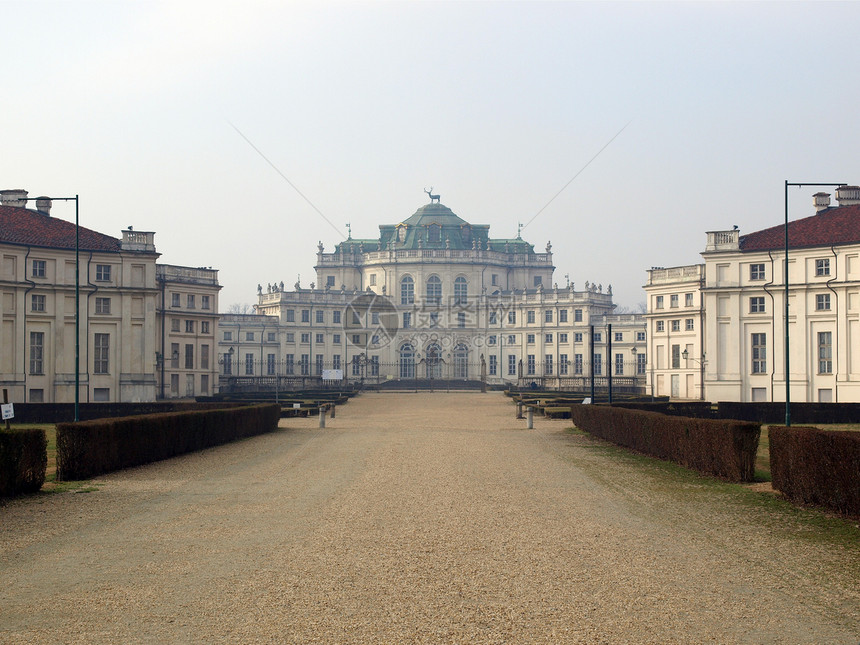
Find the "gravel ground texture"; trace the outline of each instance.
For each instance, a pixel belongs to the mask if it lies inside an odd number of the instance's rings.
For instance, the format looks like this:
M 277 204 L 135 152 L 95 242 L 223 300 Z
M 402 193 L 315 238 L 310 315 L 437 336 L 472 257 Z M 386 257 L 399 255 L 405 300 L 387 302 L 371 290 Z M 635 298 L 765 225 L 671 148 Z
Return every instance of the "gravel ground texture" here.
M 94 491 L 57 493 L 9 501 L 0 507 L 0 643 L 851 643 L 860 643 L 860 548 L 828 539 L 787 512 L 743 500 L 763 495 L 728 485 L 715 486 L 693 475 L 663 475 L 587 436 L 570 432 L 570 421 L 538 419 L 530 432 L 501 393 L 362 393 L 319 429 L 317 419 L 284 419 L 278 432 L 93 480 Z

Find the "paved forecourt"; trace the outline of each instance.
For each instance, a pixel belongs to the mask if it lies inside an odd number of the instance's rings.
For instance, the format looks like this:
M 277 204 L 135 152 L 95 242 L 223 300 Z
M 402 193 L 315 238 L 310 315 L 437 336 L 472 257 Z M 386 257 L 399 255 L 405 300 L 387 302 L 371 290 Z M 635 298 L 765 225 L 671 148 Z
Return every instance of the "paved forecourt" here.
M 856 551 L 847 553 L 822 540 L 807 540 L 762 521 L 762 511 L 701 492 L 693 479 L 681 496 L 639 466 L 615 459 L 599 442 L 566 431 L 571 422 L 537 418 L 532 432 L 501 393 L 365 393 L 340 408 L 321 431 L 316 418 L 283 420 L 279 432 L 97 479 L 93 493 L 65 493 L 12 501 L 0 508 L 0 643 L 110 643 L 199 642 L 382 643 L 639 642 L 857 643 L 860 626 Z

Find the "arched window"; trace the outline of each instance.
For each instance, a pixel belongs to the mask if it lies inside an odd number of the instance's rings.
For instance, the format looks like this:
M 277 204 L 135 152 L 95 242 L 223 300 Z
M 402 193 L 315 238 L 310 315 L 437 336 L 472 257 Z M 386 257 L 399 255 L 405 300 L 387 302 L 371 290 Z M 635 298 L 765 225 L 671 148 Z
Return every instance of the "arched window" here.
M 404 276 L 401 280 L 401 304 L 414 304 L 414 286 L 413 279 L 409 276 Z
M 441 305 L 442 287 L 441 279 L 437 276 L 433 275 L 427 281 L 427 300 L 429 304 Z
M 465 278 L 461 276 L 456 278 L 454 284 L 454 305 L 465 305 L 467 302 L 467 282 Z
M 442 375 L 441 364 L 441 349 L 438 344 L 433 343 L 426 348 L 426 360 L 425 364 L 426 370 L 426 378 L 431 379 L 435 378 L 440 379 Z
M 468 379 L 468 350 L 465 345 L 460 344 L 455 347 L 453 356 L 454 364 L 454 378 L 463 379 Z
M 400 347 L 399 356 L 400 354 L 400 378 L 405 379 L 415 379 L 415 358 L 414 349 L 411 344 L 406 343 Z

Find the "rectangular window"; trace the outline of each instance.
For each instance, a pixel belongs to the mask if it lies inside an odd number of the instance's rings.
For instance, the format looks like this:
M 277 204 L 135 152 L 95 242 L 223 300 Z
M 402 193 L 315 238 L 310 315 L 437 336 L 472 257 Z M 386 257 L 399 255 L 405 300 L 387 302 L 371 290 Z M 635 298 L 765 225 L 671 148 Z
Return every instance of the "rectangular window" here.
M 29 374 L 44 374 L 43 356 L 44 356 L 44 332 L 30 332 L 30 367 Z
M 598 332 L 594 334 L 593 339 L 595 343 L 599 343 L 602 342 L 602 333 Z
M 96 267 L 96 275 L 95 280 L 100 281 L 109 282 L 111 279 L 111 265 L 97 264 Z
M 288 375 L 294 375 L 294 354 L 285 354 L 284 364 L 285 374 Z
M 337 310 L 336 310 L 332 312 L 332 320 L 333 324 L 340 324 L 341 322 L 341 311 Z
M 267 342 L 275 342 L 276 340 L 276 333 L 274 332 L 267 332 Z
M 362 344 L 361 335 L 359 334 L 353 334 L 352 337 L 352 343 L 357 346 L 359 346 Z
M 194 344 L 185 344 L 185 369 L 194 369 Z
M 309 354 L 302 354 L 300 361 L 300 372 L 302 376 L 308 376 L 310 373 L 310 365 Z
M 517 361 L 515 355 L 508 355 L 508 375 L 517 375 Z
M 201 321 L 201 333 L 204 334 L 209 334 L 210 332 L 210 322 L 208 321 Z
M 527 324 L 531 324 L 535 322 L 535 311 L 533 310 L 528 310 L 527 313 Z
M 559 374 L 563 376 L 568 375 L 569 369 L 569 363 L 567 354 L 560 354 L 559 361 Z
M 689 318 L 685 320 L 685 330 L 688 331 L 693 331 L 694 329 L 694 319 L 690 318 Z
M 565 309 L 561 309 L 563 310 L 559 310 L 559 322 L 562 323 L 567 323 L 568 321 L 568 311 Z
M 621 353 L 615 353 L 615 375 L 624 375 L 624 355 Z
M 371 324 L 374 325 L 379 325 L 379 312 L 375 311 L 371 312 Z
M 353 356 L 351 363 L 352 365 L 352 376 L 361 376 L 361 365 L 358 356 Z
M 582 314 L 582 309 L 575 309 L 574 312 L 574 322 L 582 322 L 583 319 Z
M 496 335 L 492 335 L 488 337 L 488 342 L 486 343 L 490 346 L 495 346 L 496 344 Z
M 294 343 L 295 341 L 295 336 L 294 332 L 290 332 L 286 333 L 286 342 L 289 343 Z
M 637 365 L 637 375 L 644 375 L 646 372 L 646 367 L 647 361 L 645 353 L 639 353 L 636 355 Z
M 46 295 L 41 295 L 33 294 L 31 298 L 31 311 L 36 312 L 44 312 L 46 309 Z
M 326 276 L 326 286 L 330 287 L 330 288 L 335 286 L 335 276 L 333 275 L 330 275 Z
M 190 309 L 195 309 L 195 295 L 193 294 L 187 294 L 187 308 Z
M 763 374 L 767 372 L 767 365 L 766 338 L 766 334 L 762 333 L 753 333 L 751 337 L 752 363 L 752 374 Z
M 106 402 L 110 401 L 110 388 L 93 388 L 93 401 L 98 402 Z
M 574 335 L 574 343 L 579 343 L 583 342 L 583 333 L 579 332 L 575 332 Z
M 332 356 L 332 369 L 336 370 L 340 370 L 341 368 L 341 356 L 340 354 L 336 354 Z
M 821 311 L 830 311 L 830 294 L 816 294 L 816 310 Z
M 537 287 L 542 285 L 542 276 L 534 276 L 533 283 L 534 287 Z
M 171 307 L 180 307 L 180 294 L 178 293 L 172 293 L 171 296 Z
M 458 328 L 465 328 L 466 326 L 466 316 L 465 312 L 458 312 L 457 315 Z
M 200 369 L 209 369 L 209 344 L 202 344 L 200 348 Z
M 527 354 L 527 375 L 534 375 L 536 368 L 535 354 Z
M 671 323 L 671 330 L 674 332 L 680 331 L 680 320 L 672 320 Z
M 664 307 L 664 298 L 662 295 L 658 295 L 657 297 L 656 295 L 656 301 L 655 308 L 658 309 L 663 309 Z
M 323 344 L 324 342 L 324 334 L 322 333 L 317 333 L 315 337 L 315 342 L 318 344 Z
M 286 312 L 286 321 L 289 322 L 295 322 L 295 311 L 292 309 L 288 309 Z
M 209 374 L 202 374 L 200 378 L 200 384 L 201 394 L 207 395 L 209 392 Z
M 32 277 L 41 278 L 46 278 L 46 260 L 32 260 Z
M 210 308 L 210 296 L 208 295 L 201 295 L 201 308 L 204 310 L 209 310 Z
M 334 334 L 333 337 L 333 344 L 340 344 L 341 342 L 341 335 L 339 334 Z
M 602 354 L 594 354 L 593 357 L 594 375 L 602 375 Z
M 664 330 L 664 322 L 665 321 L 660 320 L 656 321 L 656 331 L 659 332 L 663 332 Z
M 818 332 L 818 372 L 821 374 L 828 374 L 832 373 L 832 332 Z
M 750 313 L 765 313 L 765 297 L 750 297 L 750 305 L 749 309 Z
M 304 344 L 309 344 L 310 342 L 310 333 L 302 333 L 301 335 L 300 342 Z
M 621 332 L 615 332 L 614 335 L 614 342 L 623 342 L 623 333 Z
M 553 335 L 552 333 L 548 333 L 546 334 L 545 335 L 545 344 L 552 344 L 553 342 Z
M 679 306 L 679 298 L 678 294 L 672 294 L 670 297 L 670 307 L 673 308 L 678 308 Z
M 685 296 L 685 306 L 687 307 L 691 307 L 694 305 L 693 298 L 693 293 L 686 293 Z
M 254 358 L 252 353 L 246 353 L 245 358 L 245 375 L 254 375 Z
M 94 333 L 94 373 L 99 374 L 109 374 L 109 368 L 110 335 L 105 333 Z
M 547 323 L 552 323 L 553 321 L 553 311 L 548 309 L 549 310 L 545 310 L 545 316 L 544 321 Z
M 558 341 L 560 344 L 567 343 L 568 341 L 568 333 L 559 333 L 558 336 Z
M 309 323 L 310 321 L 310 310 L 304 309 L 306 310 L 301 310 L 301 322 L 304 323 Z
M 411 312 L 403 312 L 402 317 L 403 321 L 402 328 L 407 329 L 411 327 L 411 316 L 412 316 Z
M 370 375 L 374 377 L 379 377 L 379 356 L 371 356 L 370 361 Z
M 172 369 L 179 369 L 179 350 L 180 346 L 179 343 L 171 343 L 171 352 L 170 357 L 171 361 L 171 365 L 170 365 Z
M 315 315 L 316 323 L 321 324 L 325 323 L 324 322 L 324 311 L 322 310 L 316 310 Z
M 762 263 L 750 264 L 750 280 L 753 281 L 761 280 L 765 280 L 765 264 Z
M 29 391 L 29 402 L 34 403 L 40 403 L 44 402 L 44 390 L 40 388 L 31 388 Z
M 253 342 L 255 339 L 255 333 L 253 332 L 246 332 L 246 341 L 249 342 Z
M 673 369 L 679 369 L 681 360 L 681 352 L 679 344 L 673 344 L 671 347 L 671 365 Z
M 488 367 L 490 376 L 495 376 L 497 373 L 497 361 L 498 357 L 495 355 L 489 355 L 489 362 Z
M 544 375 L 553 375 L 553 354 L 546 354 L 544 364 Z
M 496 286 L 498 284 L 497 279 L 498 281 L 498 275 L 496 274 L 491 274 L 491 284 L 492 286 Z
M 489 324 L 492 325 L 496 325 L 497 323 L 497 313 L 494 311 L 489 313 Z
M 527 334 L 527 343 L 530 344 L 534 344 L 535 342 L 535 334 Z
M 508 338 L 507 343 L 508 345 L 512 345 L 516 343 L 516 336 L 514 335 L 508 335 L 507 340 Z
M 194 333 L 195 323 L 195 321 L 191 320 L 186 320 L 185 323 L 185 332 L 188 333 Z
M 514 311 L 509 311 L 508 314 L 508 323 L 511 324 L 516 324 L 516 312 Z
M 376 286 L 377 280 L 377 275 L 375 274 L 371 274 L 370 277 L 370 285 L 372 286 Z
M 350 323 L 354 326 L 358 326 L 362 324 L 361 323 L 359 312 L 353 310 L 352 315 L 352 323 Z
M 315 375 L 319 376 L 322 374 L 324 365 L 324 356 L 321 354 L 315 354 Z
M 830 276 L 830 260 L 827 258 L 824 259 L 817 259 L 815 262 L 815 276 Z
M 576 353 L 574 356 L 574 375 L 583 375 L 583 355 L 580 353 Z
M 636 340 L 640 342 L 645 341 L 646 339 L 646 333 L 641 331 L 640 331 L 636 333 Z

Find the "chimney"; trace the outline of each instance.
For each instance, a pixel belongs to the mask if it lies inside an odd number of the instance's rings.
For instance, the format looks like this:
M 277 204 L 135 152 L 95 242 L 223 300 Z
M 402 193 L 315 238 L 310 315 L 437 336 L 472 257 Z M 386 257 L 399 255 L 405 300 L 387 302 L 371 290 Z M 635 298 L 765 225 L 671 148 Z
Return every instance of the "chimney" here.
M 36 208 L 39 212 L 49 216 L 52 205 L 52 202 L 50 198 L 45 196 L 41 196 L 36 198 Z
M 855 185 L 853 186 L 841 186 L 836 189 L 836 198 L 840 206 L 847 206 L 860 204 L 860 187 Z
M 21 189 L 8 189 L 6 190 L 0 190 L 0 205 L 24 208 L 26 208 L 28 191 Z
M 832 196 L 828 193 L 823 192 L 819 192 L 813 195 L 814 205 L 815 209 L 817 213 L 829 208 L 831 202 L 830 197 Z

